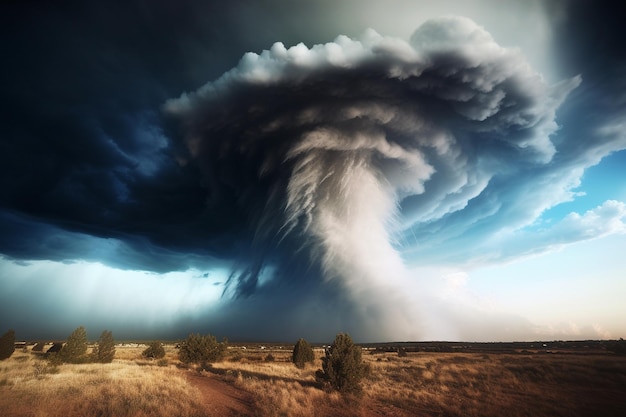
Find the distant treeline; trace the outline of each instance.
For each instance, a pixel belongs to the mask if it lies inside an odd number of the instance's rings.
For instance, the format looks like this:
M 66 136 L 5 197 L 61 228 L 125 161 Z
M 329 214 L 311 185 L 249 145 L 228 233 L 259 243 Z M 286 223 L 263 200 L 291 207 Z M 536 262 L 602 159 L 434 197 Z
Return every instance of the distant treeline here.
M 545 341 L 523 342 L 409 342 L 367 343 L 360 345 L 375 352 L 396 352 L 401 350 L 407 352 L 457 352 L 474 353 L 478 352 L 493 353 L 527 353 L 542 352 L 551 353 L 555 352 L 588 353 L 598 353 L 602 351 L 609 353 L 620 353 L 625 341 L 621 340 L 595 340 L 573 341 Z

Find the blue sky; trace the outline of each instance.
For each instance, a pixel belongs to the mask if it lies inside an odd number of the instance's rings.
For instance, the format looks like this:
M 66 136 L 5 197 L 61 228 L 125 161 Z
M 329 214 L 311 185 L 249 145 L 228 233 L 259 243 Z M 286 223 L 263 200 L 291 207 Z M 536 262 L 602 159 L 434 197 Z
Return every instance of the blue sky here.
M 4 121 L 0 157 L 0 329 L 15 328 L 18 339 L 63 338 L 81 324 L 94 336 L 109 328 L 118 339 L 179 338 L 193 331 L 238 340 L 329 340 L 338 332 L 348 332 L 360 341 L 405 340 L 508 341 L 512 340 L 609 339 L 624 337 L 626 249 L 626 56 L 620 43 L 620 8 L 611 2 L 539 1 L 342 1 L 238 1 L 226 3 L 189 0 L 180 2 L 91 2 L 59 7 L 26 2 L 2 7 L 3 47 L 12 62 L 1 70 Z

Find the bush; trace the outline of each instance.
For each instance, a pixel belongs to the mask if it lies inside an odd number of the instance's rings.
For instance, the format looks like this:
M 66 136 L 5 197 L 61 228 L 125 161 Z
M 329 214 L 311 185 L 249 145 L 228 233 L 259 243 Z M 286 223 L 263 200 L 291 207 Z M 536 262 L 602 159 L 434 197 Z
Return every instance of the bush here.
M 159 359 L 165 357 L 165 350 L 161 342 L 157 341 L 152 341 L 148 346 L 142 353 L 142 357 L 153 359 Z
M 295 345 L 293 350 L 292 357 L 292 362 L 299 368 L 304 368 L 307 362 L 313 362 L 315 358 L 313 350 L 310 344 L 304 339 L 300 338 Z
M 89 361 L 89 358 L 86 353 L 88 348 L 87 343 L 87 334 L 84 327 L 80 326 L 72 332 L 72 333 L 68 338 L 65 345 L 62 347 L 57 356 L 60 362 L 71 363 L 84 363 Z
M 100 363 L 111 363 L 115 356 L 115 342 L 112 335 L 111 331 L 104 330 L 101 335 L 97 342 L 97 344 L 92 354 L 93 361 Z
M 275 361 L 275 357 L 270 353 L 264 358 L 265 362 L 273 362 Z
M 41 379 L 45 378 L 49 374 L 55 374 L 59 373 L 59 367 L 55 364 L 40 360 L 36 362 L 33 366 L 33 374 L 37 379 Z
M 361 381 L 365 375 L 367 370 L 361 358 L 361 348 L 354 344 L 350 336 L 346 334 L 340 333 L 336 337 L 332 345 L 326 350 L 326 354 L 322 361 L 322 372 L 318 372 L 318 376 L 329 383 L 333 388 L 343 393 L 350 393 L 359 394 L 362 392 Z
M 202 336 L 198 334 L 191 334 L 180 344 L 179 355 L 180 361 L 186 364 L 191 363 L 211 363 L 219 361 L 223 359 L 225 355 L 227 347 L 227 341 L 225 340 L 218 344 L 216 337 L 209 334 Z
M 0 360 L 8 359 L 13 353 L 15 349 L 15 334 L 14 330 L 10 329 L 4 334 L 0 338 Z

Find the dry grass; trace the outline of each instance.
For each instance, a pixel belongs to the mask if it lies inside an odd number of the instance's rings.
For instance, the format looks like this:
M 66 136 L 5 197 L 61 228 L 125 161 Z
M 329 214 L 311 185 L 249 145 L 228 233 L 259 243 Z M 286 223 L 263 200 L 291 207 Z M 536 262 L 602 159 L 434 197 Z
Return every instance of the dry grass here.
M 249 357 L 240 362 L 225 362 L 214 365 L 213 372 L 226 375 L 255 396 L 261 415 L 286 417 L 338 415 L 368 416 L 372 415 L 488 417 L 505 415 L 509 417 L 562 416 L 626 416 L 626 358 L 610 356 L 555 355 L 537 355 L 414 353 L 402 358 L 396 354 L 364 355 L 364 359 L 371 368 L 371 375 L 363 382 L 364 394 L 362 398 L 342 398 L 338 394 L 324 391 L 315 381 L 315 370 L 319 368 L 321 352 L 316 352 L 316 364 L 300 370 L 288 361 L 266 362 Z
M 539 416 L 611 416 L 626 415 L 626 400 L 618 394 L 626 391 L 626 359 L 607 356 L 541 355 L 524 356 L 520 355 L 440 354 L 411 354 L 406 358 L 389 355 L 368 358 L 372 367 L 371 377 L 364 386 L 366 397 L 375 402 L 386 404 L 396 409 L 420 415 L 473 416 L 497 416 L 506 415 L 510 417 Z
M 315 380 L 315 372 L 320 366 L 321 351 L 316 351 L 316 362 L 300 370 L 290 362 L 291 351 L 258 351 L 231 349 L 226 360 L 211 367 L 209 377 L 224 379 L 253 394 L 259 416 L 303 417 L 328 416 L 403 416 L 524 417 L 529 416 L 578 417 L 595 416 L 614 417 L 626 415 L 626 357 L 597 355 L 410 353 L 405 357 L 390 353 L 372 355 L 364 351 L 364 360 L 370 365 L 371 373 L 363 384 L 363 397 L 346 397 L 323 389 Z M 111 364 L 63 365 L 55 369 L 30 352 L 17 352 L 9 359 L 0 363 L 0 415 L 5 416 L 196 416 L 205 415 L 199 392 L 185 380 L 184 372 L 176 368 L 176 351 L 173 346 L 166 346 L 168 366 L 157 366 L 159 362 L 145 360 L 140 356 L 145 346 L 126 346 L 117 348 L 116 360 Z M 265 360 L 270 352 L 275 361 Z
M 307 364 L 304 369 L 297 368 L 291 361 L 291 352 L 270 351 L 272 352 L 246 352 L 240 360 L 217 363 L 212 366 L 212 372 L 222 375 L 231 380 L 238 386 L 254 395 L 258 412 L 261 416 L 302 417 L 308 417 L 346 414 L 351 416 L 358 406 L 353 401 L 348 401 L 336 392 L 328 392 L 321 389 L 315 378 L 315 372 L 320 366 L 313 364 Z M 316 362 L 318 365 L 323 352 L 316 349 Z M 263 359 L 270 353 L 276 360 L 269 362 Z M 236 359 L 240 355 L 234 355 Z
M 148 346 L 148 344 L 128 343 L 130 344 L 117 345 L 116 350 L 115 359 L 133 361 L 141 363 L 152 363 L 156 360 L 145 359 L 141 354 Z M 174 364 L 178 362 L 178 351 L 173 344 L 164 344 L 163 346 L 166 354 L 163 359 L 169 364 Z
M 11 358 L 0 363 L 0 408 L 2 416 L 45 417 L 70 416 L 161 416 L 198 416 L 205 415 L 198 390 L 189 384 L 176 368 L 149 366 L 140 366 L 136 363 L 117 359 L 111 364 L 97 364 L 63 365 L 56 368 L 51 367 L 42 359 L 29 353 L 16 352 Z

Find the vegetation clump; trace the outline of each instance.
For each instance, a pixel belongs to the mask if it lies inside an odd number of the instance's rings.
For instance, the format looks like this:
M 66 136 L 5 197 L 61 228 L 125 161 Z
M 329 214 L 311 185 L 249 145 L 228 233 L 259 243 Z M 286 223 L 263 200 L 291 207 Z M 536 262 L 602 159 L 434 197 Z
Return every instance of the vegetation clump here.
M 87 342 L 87 333 L 84 327 L 80 326 L 72 332 L 72 333 L 68 338 L 65 344 L 57 354 L 57 359 L 63 363 L 88 363 L 90 358 L 87 354 L 88 345 Z
M 99 338 L 92 354 L 92 358 L 93 362 L 104 363 L 111 363 L 115 356 L 115 342 L 111 331 L 104 330 Z
M 0 360 L 8 359 L 12 355 L 15 350 L 15 334 L 14 330 L 10 329 L 4 334 L 0 338 Z
M 314 361 L 314 353 L 312 348 L 310 344 L 304 339 L 300 338 L 295 345 L 293 351 L 292 358 L 292 362 L 300 369 L 304 368 L 306 363 Z
M 223 360 L 227 347 L 227 341 L 219 342 L 217 341 L 216 337 L 209 334 L 203 336 L 199 334 L 191 334 L 180 344 L 179 355 L 180 361 L 186 364 L 193 363 L 211 363 Z
M 152 341 L 148 346 L 142 353 L 142 357 L 153 359 L 160 359 L 164 357 L 166 352 L 161 342 L 157 341 Z
M 367 371 L 367 367 L 363 362 L 361 356 L 361 348 L 353 343 L 351 337 L 347 334 L 339 333 L 336 337 L 332 345 L 326 351 L 325 357 L 322 358 L 322 370 L 317 373 L 318 377 L 329 383 L 331 387 L 342 393 L 360 394 L 362 392 L 361 381 Z

